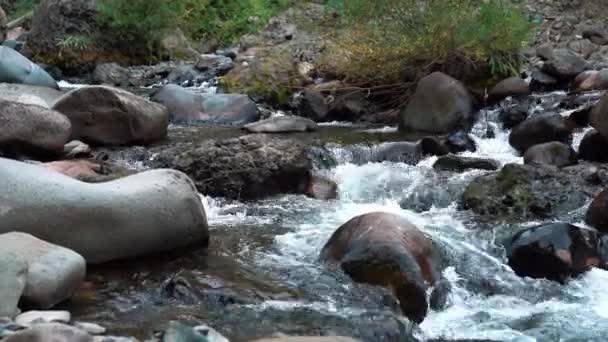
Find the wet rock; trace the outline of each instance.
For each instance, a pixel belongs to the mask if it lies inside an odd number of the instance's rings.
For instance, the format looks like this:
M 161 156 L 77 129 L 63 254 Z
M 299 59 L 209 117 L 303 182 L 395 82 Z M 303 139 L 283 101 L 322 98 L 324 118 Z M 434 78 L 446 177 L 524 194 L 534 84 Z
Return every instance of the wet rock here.
M 0 99 L 0 150 L 8 155 L 16 155 L 23 154 L 37 156 L 59 155 L 62 151 L 70 136 L 71 130 L 70 121 L 64 116 L 58 112 L 34 105 L 29 105 Z
M 438 275 L 435 263 L 435 251 L 432 243 L 419 229 L 402 217 L 388 213 L 377 212 L 355 217 L 340 227 L 332 236 L 321 251 L 321 259 L 332 267 L 339 267 L 355 281 L 390 288 L 399 300 L 403 314 L 414 322 L 422 322 L 427 314 L 428 306 L 426 291 L 428 287 L 434 285 Z
M 571 277 L 588 271 L 592 267 L 603 266 L 601 241 L 597 232 L 565 223 L 551 223 L 523 230 L 517 233 L 511 240 L 507 249 L 509 265 L 521 277 L 543 278 L 563 282 Z
M 75 327 L 92 335 L 100 335 L 105 333 L 107 329 L 104 327 L 94 323 L 84 322 L 75 322 L 73 323 L 74 327 Z
M 599 47 L 588 39 L 578 39 L 568 43 L 568 47 L 574 52 L 582 57 L 586 59 L 590 57 Z
M 499 114 L 499 119 L 505 129 L 511 129 L 515 127 L 526 120 L 528 116 L 528 106 L 524 104 L 525 105 L 518 105 L 507 108 L 502 110 Z
M 406 108 L 400 113 L 399 129 L 403 131 L 418 131 L 439 134 L 447 134 L 460 129 L 467 130 L 471 127 L 476 115 L 476 110 L 473 98 L 463 84 L 449 76 L 439 72 L 436 72 L 424 78 L 419 82 L 414 95 Z
M 64 145 L 63 157 L 68 158 L 77 158 L 90 157 L 92 154 L 92 150 L 90 146 L 78 140 L 73 140 Z
M 595 228 L 599 231 L 603 233 L 608 233 L 608 190 L 604 190 L 597 195 L 594 199 L 589 208 L 586 214 L 586 223 Z
M 27 263 L 25 259 L 15 252 L 2 250 L 0 253 L 0 317 L 12 317 L 19 313 L 18 304 L 23 292 L 25 288 L 27 272 Z M 2 329 L 2 324 L 0 324 L 0 333 Z
M 542 165 L 538 166 L 511 164 L 505 165 L 500 171 L 477 177 L 467 186 L 463 196 L 464 207 L 473 211 L 481 220 L 519 222 L 529 219 L 562 217 L 570 212 L 583 206 L 590 200 L 598 185 L 605 183 L 604 179 L 598 177 L 599 170 L 594 166 L 583 163 L 559 169 L 554 167 Z
M 233 68 L 234 64 L 231 58 L 226 56 L 209 54 L 204 54 L 199 56 L 196 64 L 196 68 L 201 71 L 206 72 L 210 72 L 214 76 L 221 76 L 225 74 Z
M 53 243 L 70 248 L 83 255 L 88 263 L 99 263 L 149 254 L 197 244 L 205 246 L 208 240 L 207 220 L 200 198 L 190 179 L 182 173 L 172 170 L 152 170 L 106 183 L 89 184 L 78 181 L 39 166 L 0 158 L 0 186 L 7 191 L 0 193 L 0 202 L 11 202 L 13 211 L 4 212 L 0 224 L 0 233 L 18 229 Z M 42 221 L 46 223 L 42 226 L 38 223 Z M 54 192 L 47 189 L 59 189 Z
M 43 241 L 29 234 L 15 232 L 0 234 L 0 246 L 2 250 L 11 252 L 18 255 L 25 260 L 28 266 L 25 287 L 21 300 L 42 309 L 47 309 L 69 298 L 84 279 L 86 266 L 83 258 L 75 252 L 66 248 Z M 0 225 L 0 231 L 23 229 L 28 227 L 16 225 L 11 225 L 10 218 Z M 14 197 L 14 203 L 18 200 Z
M 462 172 L 473 169 L 488 170 L 493 171 L 499 169 L 499 164 L 495 160 L 489 159 L 468 157 L 464 157 L 450 154 L 445 156 L 439 157 L 432 167 L 436 170 L 445 171 L 449 171 Z
M 35 324 L 48 323 L 69 323 L 71 320 L 71 314 L 67 311 L 30 311 L 22 313 L 15 318 L 15 323 L 22 326 L 31 326 Z
M 326 100 L 322 93 L 316 90 L 312 89 L 304 89 L 297 102 L 295 106 L 297 111 L 299 115 L 309 118 L 315 121 L 327 121 L 330 108 L 326 101 Z
M 165 332 L 163 337 L 162 342 L 209 342 L 207 338 L 192 328 L 181 323 L 177 322 L 171 322 L 168 329 Z
M 572 90 L 578 92 L 594 90 L 603 90 L 608 89 L 608 69 L 603 69 L 598 71 L 594 70 L 585 71 L 578 75 L 574 80 L 572 86 Z
M 43 324 L 38 324 L 30 328 L 18 332 L 2 340 L 5 342 L 50 342 L 48 341 L 57 342 L 93 342 L 93 337 L 85 332 L 70 326 L 58 323 L 47 323 Z
M 595 106 L 591 111 L 590 116 L 590 123 L 603 137 L 608 139 L 608 94 L 605 94 Z
M 229 340 L 213 328 L 206 325 L 199 325 L 195 327 L 194 326 L 194 330 L 208 339 L 208 342 L 230 342 Z
M 361 341 L 348 337 L 331 336 L 321 337 L 302 337 L 304 336 L 294 337 L 285 336 L 283 337 L 279 337 L 263 339 L 252 341 L 253 342 L 359 342 Z
M 37 65 L 32 62 L 18 52 L 6 46 L 0 46 L 0 82 L 22 84 L 53 88 L 58 90 L 58 86 L 55 80 L 45 71 Z
M 500 82 L 493 87 L 488 94 L 488 102 L 493 103 L 499 102 L 506 98 L 510 96 L 525 96 L 530 94 L 530 87 L 526 81 L 519 77 L 510 77 Z
M 433 207 L 438 208 L 446 208 L 460 200 L 467 184 L 463 182 L 453 182 L 446 179 L 447 175 L 435 172 L 430 172 L 424 176 L 424 181 L 418 183 L 400 203 L 401 208 L 418 212 L 425 212 L 431 210 Z
M 595 130 L 592 130 L 586 133 L 579 147 L 578 157 L 583 160 L 604 163 L 608 163 L 608 139 L 604 138 L 600 133 Z
M 571 50 L 565 48 L 561 48 L 553 51 L 552 55 L 545 63 L 542 68 L 542 71 L 560 80 L 567 81 L 571 80 L 587 68 L 587 62 L 581 57 Z
M 260 114 L 254 102 L 247 95 L 233 94 L 197 94 L 176 85 L 167 85 L 151 97 L 153 101 L 163 104 L 168 108 L 171 121 L 176 122 L 189 123 L 202 122 L 200 123 L 239 125 L 255 122 L 260 119 Z
M 540 58 L 545 61 L 550 59 L 553 55 L 553 48 L 548 44 L 543 44 L 536 49 L 536 55 Z
M 315 122 L 309 119 L 297 116 L 275 116 L 270 118 L 245 125 L 244 129 L 253 133 L 278 133 L 301 132 L 313 131 L 316 130 L 317 126 Z
M 61 91 L 51 88 L 20 84 L 0 83 L 0 99 L 1 99 L 28 104 L 34 104 L 42 106 L 46 108 L 51 108 L 55 101 L 63 95 Z
M 372 150 L 372 153 L 368 161 L 371 162 L 399 162 L 414 165 L 418 163 L 422 158 L 422 149 L 421 144 L 409 142 L 390 142 L 381 144 L 376 148 Z
M 457 153 L 469 151 L 471 152 L 475 152 L 477 147 L 474 140 L 470 136 L 470 135 L 463 131 L 458 131 L 453 133 L 448 136 L 446 140 L 446 144 L 452 153 Z
M 567 120 L 559 114 L 540 114 L 527 119 L 511 131 L 509 138 L 509 143 L 522 154 L 529 148 L 535 145 L 553 141 L 569 143 L 571 139 L 572 129 Z
M 532 146 L 524 153 L 524 160 L 525 164 L 531 164 L 536 165 L 541 164 L 552 165 L 560 167 L 576 164 L 578 158 L 576 153 L 571 146 L 560 142 L 550 142 Z
M 337 184 L 333 181 L 324 177 L 318 176 L 311 176 L 305 193 L 309 197 L 322 200 L 329 200 L 338 198 L 338 188 Z
M 95 68 L 92 75 L 92 80 L 94 84 L 100 84 L 114 86 L 124 86 L 128 85 L 130 76 L 128 69 L 125 68 L 116 63 L 105 63 L 101 64 L 98 64 Z
M 531 77 L 530 87 L 531 91 L 540 92 L 550 91 L 558 89 L 560 87 L 560 83 L 557 79 L 552 76 L 545 73 L 539 70 L 534 70 Z
M 422 155 L 429 155 L 442 156 L 450 153 L 450 148 L 443 142 L 439 138 L 435 137 L 425 137 L 419 141 L 419 145 L 421 149 Z
M 1 6 L 0 9 L 0 42 L 4 41 L 6 38 L 7 30 L 7 26 L 8 22 L 7 17 Z
M 600 45 L 608 45 L 608 34 L 604 28 L 600 26 L 594 26 L 585 28 L 582 33 L 583 38 L 588 39 L 595 44 Z
M 172 84 L 175 84 L 185 86 L 192 86 L 198 83 L 205 81 L 203 75 L 196 69 L 194 65 L 190 64 L 180 64 L 171 71 L 167 77 L 167 81 Z
M 148 144 L 165 138 L 167 134 L 168 118 L 168 113 L 165 107 L 149 101 L 123 90 L 106 86 L 87 86 L 70 91 L 54 103 L 53 109 L 67 116 L 72 124 L 72 138 L 84 141 L 91 144 L 112 145 L 139 144 Z
M 351 122 L 359 120 L 368 114 L 375 112 L 374 108 L 370 101 L 367 98 L 365 92 L 349 92 L 351 93 L 339 94 L 334 98 L 329 107 L 329 111 L 325 120 L 332 121 L 344 121 Z

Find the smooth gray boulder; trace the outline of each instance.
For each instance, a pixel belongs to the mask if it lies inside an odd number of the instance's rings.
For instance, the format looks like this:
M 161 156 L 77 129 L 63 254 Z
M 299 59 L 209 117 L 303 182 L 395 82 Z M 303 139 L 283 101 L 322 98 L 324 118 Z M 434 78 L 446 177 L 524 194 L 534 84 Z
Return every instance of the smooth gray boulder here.
M 94 337 L 79 329 L 60 323 L 44 323 L 35 325 L 27 329 L 16 332 L 16 333 L 5 338 L 2 342 L 82 342 L 94 342 Z
M 72 138 L 93 144 L 108 145 L 147 144 L 163 139 L 167 136 L 168 113 L 165 107 L 123 90 L 106 86 L 86 86 L 70 91 L 55 102 L 53 109 L 67 116 L 72 124 Z
M 48 309 L 71 297 L 74 292 L 81 284 L 84 279 L 86 271 L 86 263 L 83 257 L 75 252 L 66 248 L 55 245 L 39 239 L 29 234 L 17 232 L 12 232 L 0 235 L 0 250 L 11 252 L 23 258 L 27 265 L 25 288 L 21 299 L 29 305 L 42 309 Z M 11 211 L 18 210 L 13 205 L 6 210 Z M 16 225 L 14 229 L 21 229 Z M 2 223 L 3 229 L 6 224 Z M 13 203 L 7 201 L 5 203 Z
M 19 313 L 18 304 L 25 287 L 27 270 L 27 263 L 20 255 L 11 251 L 4 250 L 0 250 L 0 317 L 12 317 Z
M 61 154 L 65 145 L 69 140 L 71 132 L 71 125 L 69 120 L 63 115 L 55 111 L 36 105 L 31 105 L 0 99 L 0 150 L 6 154 L 11 155 L 17 155 L 21 154 L 32 155 L 36 155 Z
M 0 82 L 34 85 L 59 89 L 59 88 L 55 80 L 43 69 L 16 51 L 6 46 L 0 46 Z
M 168 108 L 171 122 L 184 123 L 205 123 L 212 124 L 233 125 L 238 126 L 258 121 L 260 118 L 260 114 L 255 104 L 248 96 L 239 94 L 201 94 L 195 93 L 177 85 L 170 84 L 163 87 L 152 96 L 151 100 L 163 104 Z
M 296 116 L 276 116 L 267 119 L 245 125 L 244 129 L 253 133 L 280 133 L 315 131 L 318 125 L 310 119 Z
M 0 203 L 7 203 L 0 211 L 0 233 L 17 229 L 42 239 L 71 249 L 84 256 L 88 263 L 101 263 L 113 260 L 129 258 L 198 244 L 206 246 L 208 239 L 207 219 L 198 193 L 191 180 L 181 172 L 163 169 L 144 172 L 109 182 L 94 184 L 84 183 L 40 166 L 0 158 L 0 187 L 4 190 L 0 194 Z
M 63 92 L 52 88 L 20 84 L 0 83 L 0 99 L 3 99 L 26 104 L 33 104 L 42 106 L 46 108 L 51 108 L 56 100 L 60 98 L 63 94 Z

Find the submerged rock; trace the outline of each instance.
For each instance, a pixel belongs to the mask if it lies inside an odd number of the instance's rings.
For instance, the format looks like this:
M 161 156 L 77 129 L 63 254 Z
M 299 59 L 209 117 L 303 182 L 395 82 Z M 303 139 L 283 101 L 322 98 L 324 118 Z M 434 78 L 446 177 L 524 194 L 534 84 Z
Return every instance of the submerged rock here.
M 531 117 L 514 128 L 509 136 L 509 143 L 521 153 L 525 153 L 527 149 L 535 145 L 554 141 L 568 143 L 571 141 L 572 127 L 568 123 L 567 119 L 559 114 L 542 114 Z
M 165 107 L 149 101 L 123 90 L 106 86 L 86 86 L 71 91 L 62 97 L 54 104 L 53 109 L 67 116 L 72 124 L 72 138 L 81 140 L 88 143 L 106 145 L 148 144 L 165 138 L 167 134 L 168 118 L 168 113 Z
M 440 72 L 436 72 L 420 80 L 415 93 L 408 105 L 400 114 L 399 129 L 403 131 L 415 131 L 439 134 L 447 134 L 461 129 L 466 131 L 471 127 L 475 118 L 476 110 L 473 98 L 463 84 L 454 78 Z
M 37 65 L 32 62 L 18 52 L 6 46 L 0 46 L 0 82 L 33 85 L 58 89 L 58 86 L 55 80 L 45 71 Z
M 11 210 L 1 212 L 0 232 L 19 230 L 56 244 L 70 248 L 84 256 L 88 263 L 99 263 L 164 251 L 196 244 L 206 246 L 208 239 L 207 221 L 200 197 L 191 181 L 185 174 L 172 170 L 158 170 L 148 171 L 107 183 L 89 184 L 81 182 L 42 167 L 0 158 L 0 186 L 7 191 L 0 192 L 0 202 L 11 203 Z
M 253 133 L 278 133 L 301 132 L 312 131 L 316 130 L 317 126 L 315 122 L 306 118 L 295 116 L 277 116 L 245 125 L 244 129 Z
M 376 212 L 355 217 L 340 227 L 332 236 L 323 248 L 320 255 L 322 260 L 332 267 L 339 267 L 355 281 L 390 288 L 399 301 L 403 314 L 415 322 L 422 322 L 427 314 L 428 308 L 426 293 L 427 288 L 435 284 L 439 273 L 436 267 L 436 253 L 432 242 L 416 227 L 404 218 L 390 213 Z
M 381 144 L 372 150 L 372 152 L 368 162 L 399 162 L 414 165 L 418 163 L 422 158 L 422 149 L 420 144 L 409 142 L 390 142 Z
M 434 169 L 444 171 L 449 171 L 462 172 L 473 169 L 489 170 L 492 171 L 499 169 L 499 164 L 495 160 L 489 159 L 468 157 L 464 157 L 450 154 L 445 156 L 439 157 L 433 166 Z
M 549 142 L 547 143 L 539 144 L 531 147 L 524 153 L 524 160 L 525 164 L 540 164 L 553 165 L 558 167 L 562 167 L 576 164 L 578 158 L 576 153 L 571 146 L 560 142 Z
M 544 278 L 556 281 L 563 282 L 571 276 L 575 276 L 587 271 L 592 267 L 604 266 L 603 248 L 600 236 L 593 230 L 582 228 L 566 223 L 552 223 L 523 230 L 514 235 L 507 248 L 509 264 L 518 275 L 523 277 Z

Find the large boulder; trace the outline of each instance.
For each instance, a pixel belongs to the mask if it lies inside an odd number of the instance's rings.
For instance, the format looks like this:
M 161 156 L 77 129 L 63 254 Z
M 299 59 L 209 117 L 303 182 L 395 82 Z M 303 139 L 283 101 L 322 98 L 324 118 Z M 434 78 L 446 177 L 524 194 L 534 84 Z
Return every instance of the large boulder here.
M 426 292 L 429 287 L 434 285 L 437 280 L 438 275 L 436 255 L 432 241 L 410 222 L 404 218 L 390 213 L 376 212 L 355 217 L 344 224 L 335 232 L 323 248 L 320 255 L 322 260 L 332 267 L 339 267 L 355 281 L 385 287 L 391 289 L 398 300 L 403 314 L 413 321 L 418 322 L 423 322 L 428 310 L 428 305 Z
M 592 130 L 587 132 L 584 137 L 579 146 L 578 157 L 583 160 L 604 163 L 608 163 L 608 139 L 603 136 L 596 130 Z
M 544 278 L 556 281 L 563 282 L 570 277 L 575 276 L 587 271 L 592 267 L 603 266 L 605 262 L 602 249 L 602 244 L 599 234 L 595 231 L 564 223 L 551 223 L 522 230 L 514 235 L 507 247 L 509 264 L 518 275 L 523 277 Z
M 245 125 L 244 129 L 253 133 L 279 133 L 300 132 L 304 132 L 316 130 L 317 124 L 313 121 L 309 119 L 297 116 L 277 116 Z
M 34 105 L 29 105 L 0 99 L 0 151 L 8 155 L 18 155 L 22 154 L 40 156 L 52 154 L 60 154 L 63 150 L 64 145 L 68 142 L 71 132 L 71 128 L 70 121 L 63 115 L 55 111 Z
M 575 164 L 578 158 L 576 153 L 571 146 L 564 143 L 555 141 L 536 145 L 529 148 L 524 155 L 524 160 L 525 164 L 540 164 L 553 165 L 558 167 L 562 167 Z
M 247 95 L 233 94 L 198 94 L 185 89 L 176 85 L 166 85 L 152 96 L 152 100 L 162 104 L 168 108 L 171 121 L 185 123 L 191 123 L 202 122 L 214 124 L 220 124 L 241 125 L 254 122 L 260 119 L 260 114 L 254 102 Z
M 608 188 L 596 195 L 592 202 L 586 214 L 586 223 L 600 231 L 604 233 L 608 233 Z
M 521 153 L 525 153 L 527 149 L 535 145 L 554 141 L 566 143 L 570 142 L 572 135 L 572 127 L 564 117 L 559 114 L 540 114 L 527 119 L 513 129 L 509 136 L 509 143 Z
M 582 72 L 588 67 L 587 62 L 580 56 L 570 49 L 564 48 L 553 50 L 551 57 L 543 64 L 542 71 L 563 81 L 568 81 L 574 78 Z
M 199 191 L 206 195 L 248 200 L 262 198 L 278 194 L 291 193 L 305 193 L 311 178 L 312 163 L 307 146 L 303 142 L 289 139 L 273 138 L 266 135 L 253 134 L 237 138 L 218 140 L 207 140 L 200 144 L 190 144 L 180 145 L 160 151 L 151 166 L 173 168 L 186 173 L 193 179 Z
M 0 195 L 0 202 L 12 204 L 0 213 L 0 233 L 16 230 L 31 234 L 46 241 L 72 249 L 85 257 L 88 263 L 100 263 L 118 259 L 129 258 L 151 253 L 165 251 L 194 244 L 206 245 L 208 238 L 207 221 L 200 197 L 190 179 L 182 173 L 172 170 L 152 170 L 106 183 L 94 184 L 84 183 L 40 166 L 0 158 L 0 183 L 5 190 Z
M 72 90 L 56 101 L 53 109 L 67 116 L 72 124 L 72 138 L 84 141 L 92 144 L 111 145 L 138 144 L 148 144 L 165 138 L 167 134 L 168 118 L 168 112 L 164 106 L 148 101 L 143 98 L 123 90 L 106 86 L 87 86 Z
M 0 83 L 0 99 L 12 101 L 27 104 L 35 104 L 47 108 L 51 108 L 57 99 L 59 99 L 63 94 L 63 92 L 52 88 L 28 85 L 5 83 Z
M 604 138 L 608 139 L 608 94 L 604 94 L 600 100 L 592 109 L 590 115 L 590 123 Z
M 407 106 L 400 114 L 399 129 L 403 131 L 418 131 L 436 134 L 446 134 L 461 129 L 468 130 L 474 122 L 476 111 L 474 99 L 463 84 L 454 78 L 440 72 L 436 72 L 421 79 L 411 100 Z
M 2 342 L 85 342 L 93 342 L 98 340 L 81 329 L 58 323 L 44 323 L 42 324 L 37 324 L 24 330 L 21 330 L 5 338 Z
M 53 88 L 58 89 L 58 86 L 55 80 L 43 69 L 29 60 L 18 52 L 6 46 L 0 46 L 0 82 L 14 83 L 21 84 L 26 84 Z
M 81 284 L 84 279 L 86 270 L 86 262 L 82 256 L 71 250 L 41 240 L 25 233 L 12 232 L 10 233 L 0 234 L 0 250 L 13 253 L 21 257 L 27 263 L 27 270 L 25 288 L 22 297 L 22 301 L 37 308 L 48 309 L 71 297 L 74 292 Z M 21 229 L 18 225 L 14 229 Z
M 510 77 L 500 82 L 493 87 L 488 94 L 488 102 L 493 103 L 499 102 L 506 98 L 510 96 L 525 96 L 530 94 L 530 86 L 526 81 L 519 77 Z
M 27 263 L 22 256 L 12 251 L 4 250 L 0 250 L 0 317 L 12 317 L 19 313 L 18 305 L 24 289 L 25 290 L 26 278 L 28 267 Z
M 463 196 L 463 203 L 465 208 L 470 209 L 482 220 L 520 222 L 526 220 L 552 218 L 566 218 L 571 211 L 581 208 L 592 199 L 592 195 L 604 182 L 600 174 L 606 172 L 605 168 L 599 169 L 595 166 L 583 163 L 559 169 L 552 166 L 540 165 L 536 166 L 515 164 L 507 164 L 500 171 L 480 176 L 474 179 L 467 187 Z

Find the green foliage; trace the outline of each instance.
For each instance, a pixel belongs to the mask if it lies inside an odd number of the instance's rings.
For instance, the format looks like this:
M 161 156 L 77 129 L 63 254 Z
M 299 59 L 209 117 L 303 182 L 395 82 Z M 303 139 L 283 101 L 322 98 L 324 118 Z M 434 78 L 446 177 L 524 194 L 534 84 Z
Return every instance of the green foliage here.
M 7 15 L 9 20 L 13 20 L 18 18 L 28 13 L 33 11 L 36 6 L 40 3 L 40 0 L 18 0 L 9 8 L 4 9 L 8 11 Z
M 339 37 L 336 48 L 330 49 L 325 60 L 334 64 L 334 71 L 343 76 L 351 83 L 362 83 L 374 85 L 398 83 L 408 79 L 413 79 L 433 68 L 444 66 L 452 70 L 459 69 L 453 64 L 462 64 L 461 73 L 469 74 L 472 69 L 488 70 L 491 76 L 504 76 L 517 73 L 519 66 L 519 52 L 523 44 L 531 37 L 532 26 L 526 14 L 516 6 L 505 0 L 490 0 L 482 2 L 473 0 L 428 0 L 423 2 L 416 0 L 344 0 L 336 4 L 337 0 L 330 0 L 334 7 L 341 10 L 346 29 Z
M 69 35 L 64 37 L 63 37 L 56 40 L 56 45 L 62 50 L 68 49 L 75 50 L 84 50 L 88 48 L 91 44 L 91 40 L 89 37 L 80 35 Z

